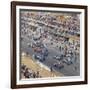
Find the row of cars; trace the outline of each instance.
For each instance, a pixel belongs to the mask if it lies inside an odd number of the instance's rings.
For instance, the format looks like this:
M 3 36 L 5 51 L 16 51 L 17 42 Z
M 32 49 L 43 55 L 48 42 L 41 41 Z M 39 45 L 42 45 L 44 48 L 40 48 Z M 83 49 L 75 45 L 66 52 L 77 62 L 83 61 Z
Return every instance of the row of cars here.
M 61 56 L 54 56 L 53 58 L 59 61 L 63 61 L 62 62 L 67 64 L 68 65 L 72 64 L 74 62 L 69 58 L 71 57 L 65 57 L 67 58 L 63 59 L 63 55 Z
M 73 64 L 73 61 L 72 61 L 70 56 L 66 56 L 66 57 L 63 55 L 59 56 L 54 56 L 53 58 L 57 60 L 58 62 L 59 63 L 55 63 L 52 65 L 56 68 L 60 69 L 64 68 L 64 62 L 66 65 L 70 65 Z
M 37 59 L 42 62 L 42 61 L 46 60 L 46 56 L 47 57 L 49 53 L 47 47 L 43 44 L 39 42 L 40 43 L 33 44 L 32 48 L 34 51 L 34 55 L 32 56 L 36 59 Z
M 64 68 L 64 63 L 68 65 L 74 64 L 73 63 L 73 62 L 70 55 L 69 53 L 67 56 L 63 55 L 57 56 L 59 55 L 51 57 L 59 62 L 58 63 L 54 63 L 53 66 L 53 67 L 60 68 L 58 69 Z M 33 46 L 35 54 L 32 56 L 37 60 L 38 60 L 42 62 L 45 61 L 49 53 L 47 48 L 45 47 L 44 46 L 42 43 L 43 46 L 41 47 L 39 46 L 35 48 L 37 48 L 36 50 Z M 40 49 L 39 51 L 37 50 Z

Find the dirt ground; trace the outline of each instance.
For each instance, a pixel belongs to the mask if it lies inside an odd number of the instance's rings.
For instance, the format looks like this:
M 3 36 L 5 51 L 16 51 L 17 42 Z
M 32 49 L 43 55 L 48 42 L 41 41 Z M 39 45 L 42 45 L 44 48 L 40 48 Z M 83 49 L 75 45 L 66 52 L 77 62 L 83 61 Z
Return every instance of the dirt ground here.
M 52 72 L 43 67 L 42 67 L 37 63 L 35 62 L 37 61 L 31 60 L 33 59 L 29 56 L 25 56 L 25 55 L 21 57 L 21 64 L 23 64 L 27 66 L 29 68 L 36 72 L 39 71 L 39 73 L 41 76 L 42 77 L 52 77 L 63 76 L 63 74 L 55 71 L 52 71 Z

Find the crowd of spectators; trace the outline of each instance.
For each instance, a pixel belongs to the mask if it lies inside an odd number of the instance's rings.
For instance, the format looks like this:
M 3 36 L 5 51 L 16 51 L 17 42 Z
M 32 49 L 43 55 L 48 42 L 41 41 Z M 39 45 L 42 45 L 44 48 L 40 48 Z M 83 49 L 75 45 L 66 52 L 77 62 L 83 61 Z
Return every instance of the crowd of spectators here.
M 39 52 L 39 56 L 35 55 L 35 57 L 41 59 L 40 55 L 44 54 L 42 53 L 44 50 L 47 50 L 48 52 L 48 48 L 45 48 L 47 47 L 51 47 L 52 49 L 59 50 L 61 52 L 61 56 L 59 57 L 63 57 L 63 62 L 67 62 L 72 61 L 72 57 L 76 59 L 74 60 L 77 60 L 77 54 L 79 57 L 80 49 L 80 19 L 79 14 L 75 13 L 74 14 L 70 13 L 61 13 L 45 12 L 41 12 L 37 11 L 39 12 L 31 11 L 32 12 L 28 11 L 21 11 L 21 19 L 20 24 L 21 22 L 20 26 L 21 25 L 20 27 L 21 31 L 21 37 L 22 41 L 24 39 L 28 39 L 31 47 L 32 47 L 32 49 L 34 44 L 34 49 L 35 53 L 37 53 L 36 51 L 42 50 L 40 51 L 43 51 L 41 52 Z M 38 75 L 39 73 L 37 72 L 36 74 L 35 72 L 31 73 L 33 71 L 29 69 L 24 66 L 23 65 L 22 67 L 22 71 L 25 77 L 39 77 Z M 37 44 L 38 42 L 42 45 L 44 46 L 44 49 L 41 50 L 41 49 L 41 47 L 38 47 Z M 74 39 L 70 38 L 73 36 L 78 38 L 79 39 L 72 38 Z M 57 64 L 53 65 L 56 66 L 57 66 Z M 23 69 L 23 67 L 25 67 L 25 69 Z M 59 63 L 58 67 L 60 65 Z M 65 59 L 67 60 L 64 60 Z
M 40 73 L 39 75 L 39 71 L 33 71 L 30 67 L 29 69 L 26 65 L 22 64 L 24 65 L 21 65 L 21 76 L 24 78 L 41 78 Z

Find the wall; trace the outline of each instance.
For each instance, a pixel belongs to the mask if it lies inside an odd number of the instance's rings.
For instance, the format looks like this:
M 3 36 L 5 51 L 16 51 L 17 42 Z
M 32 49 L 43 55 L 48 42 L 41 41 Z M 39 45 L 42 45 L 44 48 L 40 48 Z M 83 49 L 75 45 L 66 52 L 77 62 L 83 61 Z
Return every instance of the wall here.
M 10 90 L 10 1 L 12 0 L 0 0 L 0 90 Z M 37 0 L 39 1 L 35 0 L 29 0 L 35 2 L 35 1 L 40 2 L 56 3 L 65 4 L 77 4 L 84 5 L 88 5 L 88 14 L 89 12 L 88 16 L 90 15 L 90 8 L 89 3 L 90 5 L 90 0 L 61 0 L 63 1 L 59 0 Z M 36 88 L 30 89 L 33 90 L 51 90 L 49 89 L 55 90 L 55 89 L 59 90 L 61 89 L 66 90 L 70 89 L 68 90 L 90 90 L 89 87 L 90 89 L 90 77 L 89 77 L 89 81 L 88 85 L 80 85 L 70 86 L 66 86 L 56 87 Z M 88 34 L 90 34 L 90 25 L 88 28 Z M 88 64 L 90 64 L 90 57 L 89 55 Z M 90 22 L 90 17 L 88 17 L 88 22 L 89 24 Z M 90 76 L 90 69 L 88 73 L 89 74 L 88 76 Z M 90 45 L 90 41 L 87 43 L 89 44 L 88 47 Z M 90 65 L 88 65 L 88 68 L 90 68 Z M 90 47 L 87 49 L 90 50 Z M 90 37 L 90 36 L 88 37 L 89 39 Z M 24 90 L 26 89 L 21 89 Z

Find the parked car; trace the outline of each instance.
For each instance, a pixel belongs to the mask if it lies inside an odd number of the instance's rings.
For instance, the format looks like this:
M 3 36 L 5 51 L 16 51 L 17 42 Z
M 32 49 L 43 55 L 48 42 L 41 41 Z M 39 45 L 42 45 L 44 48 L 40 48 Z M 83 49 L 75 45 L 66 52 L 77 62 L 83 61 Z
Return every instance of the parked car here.
M 70 65 L 73 63 L 70 59 L 69 57 L 69 59 L 65 59 L 64 58 L 63 63 L 67 63 L 65 64 Z
M 39 60 L 40 61 L 44 61 L 45 60 L 45 56 L 41 54 L 36 54 L 35 53 L 34 58 Z
M 65 66 L 61 63 L 54 63 L 53 66 L 59 69 L 65 68 L 63 67 Z
M 61 57 L 59 56 L 54 56 L 53 58 L 57 60 L 61 60 Z

